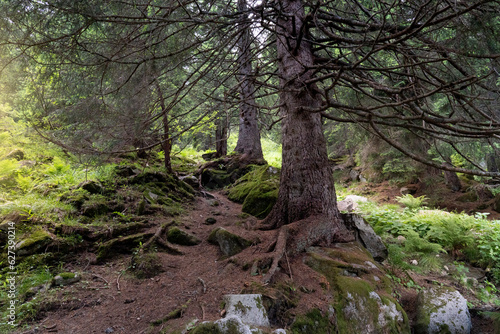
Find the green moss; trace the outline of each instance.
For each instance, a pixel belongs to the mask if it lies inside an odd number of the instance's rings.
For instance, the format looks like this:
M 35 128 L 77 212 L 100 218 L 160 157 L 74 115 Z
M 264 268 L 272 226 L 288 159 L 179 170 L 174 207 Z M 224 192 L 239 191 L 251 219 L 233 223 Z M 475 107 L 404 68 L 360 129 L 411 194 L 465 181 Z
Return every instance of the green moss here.
M 268 165 L 253 167 L 252 171 L 251 171 L 238 180 L 233 187 L 229 189 L 228 198 L 231 200 L 239 203 L 243 203 L 242 211 L 260 218 L 265 218 L 271 210 L 277 200 L 279 185 L 279 170 Z
M 136 277 L 140 279 L 147 278 L 151 278 L 157 275 L 163 271 L 163 267 L 160 259 L 156 253 L 142 253 L 134 255 L 131 260 L 129 271 L 133 273 Z
M 314 309 L 303 315 L 299 315 L 294 322 L 290 328 L 293 334 L 308 334 L 312 333 L 319 334 L 328 334 L 334 332 L 334 328 L 327 317 L 323 317 L 320 310 Z M 343 333 L 348 333 L 346 332 L 340 332 Z
M 374 260 L 354 243 L 341 245 L 333 249 L 313 248 L 307 257 L 306 264 L 310 267 L 324 276 L 328 284 L 324 284 L 324 288 L 332 293 L 333 305 L 336 315 L 336 330 L 340 333 L 356 333 L 366 331 L 367 328 L 375 328 L 382 333 L 409 333 L 409 322 L 403 310 L 392 297 L 381 295 L 376 291 L 383 291 L 390 292 L 390 280 L 384 280 L 384 273 L 366 264 L 367 260 L 374 264 Z M 385 321 L 381 325 L 380 316 L 384 317 Z M 374 275 L 380 278 L 377 282 L 373 279 Z
M 89 200 L 90 193 L 84 189 L 80 188 L 63 193 L 60 198 L 60 201 L 71 205 L 75 207 L 76 209 L 80 210 L 85 201 Z
M 214 323 L 208 322 L 210 323 L 205 323 L 198 326 L 189 333 L 191 334 L 224 334 L 215 323 Z
M 32 233 L 28 235 L 23 237 L 22 239 L 16 246 L 17 255 L 21 256 L 33 254 L 44 248 L 48 246 L 52 240 L 52 238 L 50 234 L 40 228 L 36 228 Z
M 180 245 L 191 246 L 197 245 L 202 242 L 202 241 L 193 235 L 189 234 L 186 232 L 181 230 L 177 227 L 173 227 L 168 231 L 167 236 L 167 240 L 173 243 Z
M 75 278 L 76 274 L 71 272 L 64 272 L 57 275 L 59 276 L 65 280 Z

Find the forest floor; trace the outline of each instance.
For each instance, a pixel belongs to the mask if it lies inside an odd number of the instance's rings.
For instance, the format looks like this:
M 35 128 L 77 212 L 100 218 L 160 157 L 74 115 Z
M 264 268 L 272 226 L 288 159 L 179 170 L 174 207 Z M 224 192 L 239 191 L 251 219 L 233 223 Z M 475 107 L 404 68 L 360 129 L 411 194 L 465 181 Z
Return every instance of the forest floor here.
M 263 253 L 275 236 L 275 231 L 255 231 L 256 218 L 241 213 L 241 205 L 228 200 L 223 191 L 211 192 L 214 198 L 198 196 L 182 216 L 171 218 L 154 217 L 152 231 L 162 224 L 175 219 L 181 227 L 203 240 L 198 246 L 178 246 L 184 255 L 174 255 L 158 252 L 164 271 L 150 279 L 137 279 L 126 270 L 131 266 L 131 255 L 117 255 L 102 265 L 93 264 L 96 256 L 91 253 L 78 253 L 71 262 L 65 264 L 62 270 L 81 273 L 82 279 L 73 285 L 53 289 L 43 306 L 36 322 L 15 333 L 73 333 L 181 333 L 187 324 L 219 319 L 223 311 L 223 295 L 247 292 L 262 286 L 262 275 L 252 276 L 241 261 L 252 264 L 252 258 Z M 313 308 L 324 309 L 328 304 L 327 298 L 323 292 L 321 278 L 318 274 L 303 263 L 301 256 L 289 260 L 289 269 L 278 273 L 275 279 L 299 294 L 300 300 L 297 307 L 289 310 L 291 316 L 304 313 Z M 235 259 L 223 259 L 218 247 L 206 242 L 212 229 L 221 226 L 250 240 L 258 241 Z M 476 298 L 466 289 L 462 288 L 450 277 L 439 275 L 421 275 L 410 273 L 412 279 L 420 287 L 429 286 L 437 281 L 455 287 L 469 299 Z M 376 194 L 379 201 L 392 202 L 399 190 L 386 184 L 376 185 L 364 185 L 366 192 Z M 400 302 L 407 312 L 410 320 L 414 317 L 415 303 L 418 290 L 409 288 L 399 287 Z M 493 325 L 480 318 L 474 318 L 474 333 L 494 333 Z M 205 225 L 205 220 L 210 217 L 217 219 L 214 225 Z M 182 311 L 167 321 L 176 310 Z

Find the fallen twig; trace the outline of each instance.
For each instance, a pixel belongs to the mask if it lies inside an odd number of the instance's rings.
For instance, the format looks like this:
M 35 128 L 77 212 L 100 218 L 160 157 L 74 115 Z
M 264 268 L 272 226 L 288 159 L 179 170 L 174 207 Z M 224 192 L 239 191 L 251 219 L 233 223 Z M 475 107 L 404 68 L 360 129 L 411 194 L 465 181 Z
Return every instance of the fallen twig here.
M 93 277 L 95 277 L 99 278 L 104 281 L 108 286 L 109 284 L 109 283 L 105 278 L 100 275 L 93 273 L 93 275 L 92 273 Z
M 116 282 L 117 286 L 117 290 L 120 291 L 122 290 L 120 290 L 120 286 L 119 282 L 120 278 L 123 273 L 123 271 L 121 271 L 117 278 Z

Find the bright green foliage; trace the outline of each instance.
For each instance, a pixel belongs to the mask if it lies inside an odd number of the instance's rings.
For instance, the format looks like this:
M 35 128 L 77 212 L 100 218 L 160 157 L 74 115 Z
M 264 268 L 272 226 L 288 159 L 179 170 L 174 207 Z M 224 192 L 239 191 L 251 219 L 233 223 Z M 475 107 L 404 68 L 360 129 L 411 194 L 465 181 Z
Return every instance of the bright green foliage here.
M 360 206 L 364 217 L 382 237 L 388 243 L 389 261 L 395 265 L 402 267 L 409 267 L 408 262 L 413 259 L 417 259 L 420 265 L 428 270 L 436 269 L 439 264 L 438 254 L 444 250 L 453 257 L 466 260 L 489 270 L 494 278 L 496 283 L 500 283 L 500 221 L 489 221 L 481 215 L 475 217 L 462 213 L 450 213 L 438 210 L 396 210 L 392 207 L 377 206 L 369 203 Z M 403 241 L 395 239 L 399 236 L 404 237 Z
M 404 205 L 411 210 L 414 210 L 419 208 L 423 206 L 427 200 L 426 196 L 415 197 L 410 194 L 408 194 L 395 198 L 396 201 Z

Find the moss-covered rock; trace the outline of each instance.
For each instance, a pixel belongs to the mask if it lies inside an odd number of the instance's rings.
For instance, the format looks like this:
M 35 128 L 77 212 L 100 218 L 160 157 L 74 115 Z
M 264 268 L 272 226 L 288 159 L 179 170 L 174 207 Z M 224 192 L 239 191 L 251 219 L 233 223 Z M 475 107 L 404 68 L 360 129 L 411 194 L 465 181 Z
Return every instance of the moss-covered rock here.
M 23 236 L 21 241 L 16 244 L 16 255 L 21 256 L 29 255 L 34 254 L 47 248 L 54 239 L 54 236 L 48 232 L 42 229 L 36 229 L 28 235 Z
M 110 206 L 105 196 L 100 195 L 91 195 L 81 206 L 80 210 L 82 215 L 89 217 L 95 217 L 106 214 L 111 211 Z
M 230 232 L 223 228 L 220 227 L 213 230 L 208 237 L 208 241 L 213 244 L 219 245 L 220 249 L 225 256 L 232 256 L 239 253 L 246 248 L 250 246 L 252 242 Z
M 375 262 L 368 252 L 356 243 L 336 244 L 333 248 L 311 248 L 307 255 L 306 264 L 323 276 L 324 280 L 322 284 L 323 288 L 332 294 L 333 300 L 328 311 L 336 316 L 327 315 L 334 320 L 328 330 L 334 330 L 339 333 L 410 333 L 409 321 L 404 311 L 394 298 L 389 294 L 392 290 L 390 279 L 388 280 L 382 267 Z M 326 322 L 320 322 L 326 326 Z
M 77 189 L 82 189 L 86 191 L 91 194 L 103 194 L 105 190 L 101 183 L 97 181 L 92 180 L 88 180 L 81 183 L 77 186 Z
M 152 232 L 146 232 L 122 237 L 118 238 L 112 239 L 100 245 L 97 252 L 97 262 L 101 262 L 106 259 L 116 254 L 121 253 L 132 253 L 135 248 L 140 245 L 141 242 L 145 242 L 155 234 Z
M 68 191 L 62 194 L 59 200 L 62 202 L 69 204 L 73 206 L 77 209 L 80 210 L 82 207 L 83 203 L 89 199 L 91 194 L 87 191 L 83 189 L 73 189 L 75 190 Z
M 328 334 L 333 332 L 333 327 L 327 316 L 323 316 L 320 310 L 316 309 L 311 309 L 307 314 L 298 316 L 293 324 L 290 329 L 293 334 L 307 334 L 311 333 L 320 334 Z
M 201 243 L 201 240 L 195 236 L 186 232 L 182 230 L 177 227 L 171 227 L 167 233 L 167 240 L 175 244 L 187 246 L 192 246 L 197 245 Z
M 193 334 L 244 334 L 248 333 L 259 334 L 265 333 L 260 329 L 248 326 L 242 322 L 239 318 L 234 316 L 230 316 L 213 322 L 206 322 L 199 325 L 188 333 Z
M 134 274 L 138 278 L 150 278 L 155 276 L 164 271 L 162 264 L 160 259 L 156 253 L 140 253 L 133 256 L 130 264 L 129 271 Z
M 251 171 L 239 179 L 229 190 L 228 197 L 229 199 L 238 203 L 243 203 L 242 211 L 260 218 L 265 218 L 271 210 L 277 200 L 279 187 L 279 170 L 269 165 L 262 166 L 254 166 L 252 171 Z
M 65 286 L 73 284 L 79 281 L 80 281 L 81 277 L 78 273 L 68 272 L 64 272 L 55 276 L 52 281 L 52 286 Z
M 414 334 L 468 334 L 471 330 L 471 318 L 468 310 L 467 301 L 458 291 L 450 287 L 435 287 L 420 292 L 417 301 L 417 311 L 416 322 L 414 326 Z

